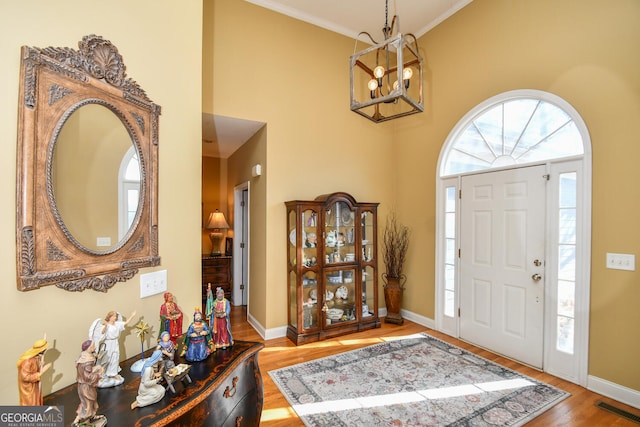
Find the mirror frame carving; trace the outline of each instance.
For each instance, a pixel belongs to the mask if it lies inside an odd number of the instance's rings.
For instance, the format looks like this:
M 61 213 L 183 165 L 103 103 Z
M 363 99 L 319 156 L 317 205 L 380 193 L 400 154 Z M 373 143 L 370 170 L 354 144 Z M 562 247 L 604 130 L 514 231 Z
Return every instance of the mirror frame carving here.
M 65 47 L 52 47 L 42 48 L 22 46 L 21 57 L 18 121 L 17 172 L 17 208 L 16 229 L 17 251 L 17 287 L 21 292 L 51 285 L 70 291 L 81 291 L 88 289 L 105 292 L 118 282 L 123 282 L 135 276 L 140 268 L 161 265 L 158 250 L 158 144 L 160 107 L 152 102 L 141 87 L 126 75 L 122 57 L 114 45 L 100 36 L 87 35 L 78 44 L 79 50 Z M 128 233 L 116 244 L 102 251 L 89 249 L 80 244 L 68 230 L 56 207 L 51 176 L 54 150 L 59 132 L 69 116 L 80 107 L 91 102 L 107 107 L 119 117 L 130 136 L 139 158 L 141 182 L 138 209 Z

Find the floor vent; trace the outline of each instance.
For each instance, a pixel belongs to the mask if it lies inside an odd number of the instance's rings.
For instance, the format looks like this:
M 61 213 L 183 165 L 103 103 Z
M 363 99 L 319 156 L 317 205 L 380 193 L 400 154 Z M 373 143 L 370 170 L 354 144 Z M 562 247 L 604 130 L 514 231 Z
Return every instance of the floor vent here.
M 620 416 L 631 421 L 635 422 L 640 424 L 640 416 L 631 413 L 627 411 L 607 403 L 602 401 L 597 401 L 596 406 Z

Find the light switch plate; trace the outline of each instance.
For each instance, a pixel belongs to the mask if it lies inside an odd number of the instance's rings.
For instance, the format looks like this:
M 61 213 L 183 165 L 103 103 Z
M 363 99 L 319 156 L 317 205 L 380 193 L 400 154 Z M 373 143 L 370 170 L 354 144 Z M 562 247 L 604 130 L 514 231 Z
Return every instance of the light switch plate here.
M 140 275 L 140 298 L 145 298 L 157 294 L 162 293 L 167 291 L 167 270 L 163 270 L 154 272 Z
M 97 246 L 102 247 L 110 247 L 111 245 L 111 238 L 109 237 L 97 237 Z
M 631 271 L 635 271 L 635 254 L 606 253 L 606 264 L 607 268 L 612 269 L 626 270 Z

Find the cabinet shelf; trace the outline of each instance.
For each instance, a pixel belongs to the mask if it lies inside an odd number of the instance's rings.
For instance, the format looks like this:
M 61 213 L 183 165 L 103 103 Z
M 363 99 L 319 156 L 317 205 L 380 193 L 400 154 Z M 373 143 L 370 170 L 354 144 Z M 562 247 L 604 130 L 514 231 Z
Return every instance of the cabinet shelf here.
M 359 203 L 348 193 L 335 193 L 321 196 L 311 201 L 291 201 L 285 203 L 287 210 L 287 240 L 288 304 L 289 308 L 287 335 L 294 343 L 301 344 L 381 326 L 378 315 L 377 248 L 377 203 Z

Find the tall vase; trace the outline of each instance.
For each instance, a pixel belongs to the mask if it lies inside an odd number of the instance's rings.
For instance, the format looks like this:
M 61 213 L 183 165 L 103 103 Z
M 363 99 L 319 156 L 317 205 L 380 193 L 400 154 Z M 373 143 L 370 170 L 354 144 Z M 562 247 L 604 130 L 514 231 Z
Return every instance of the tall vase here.
M 401 310 L 404 285 L 406 281 L 406 277 L 403 273 L 400 277 L 390 277 L 384 272 L 382 276 L 384 283 L 384 293 L 387 312 L 385 319 L 386 323 L 402 324 L 404 320 L 402 317 Z

